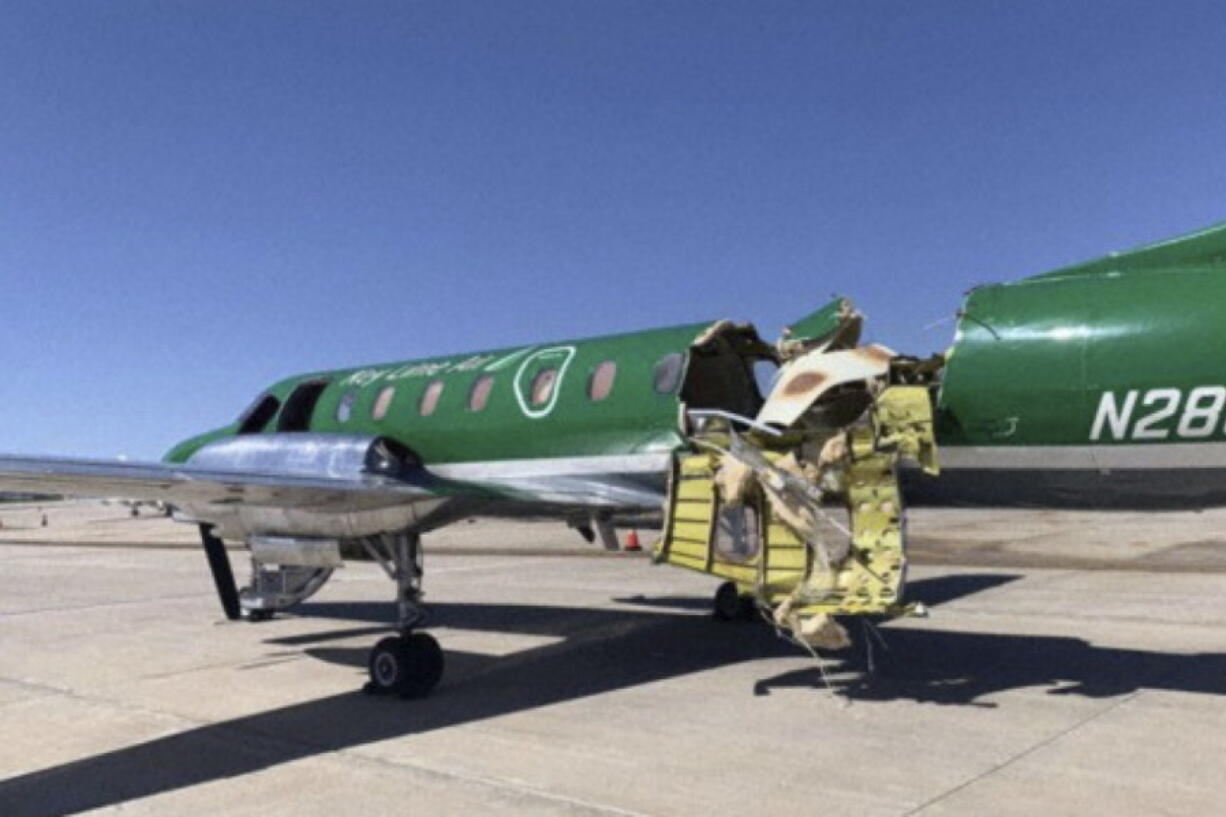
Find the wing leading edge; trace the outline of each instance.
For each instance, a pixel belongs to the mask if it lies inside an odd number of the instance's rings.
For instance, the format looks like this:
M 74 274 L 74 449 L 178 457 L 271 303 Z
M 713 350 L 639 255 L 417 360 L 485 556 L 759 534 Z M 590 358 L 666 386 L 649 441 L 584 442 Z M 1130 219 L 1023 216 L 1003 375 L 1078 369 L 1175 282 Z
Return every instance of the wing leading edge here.
M 368 507 L 402 503 L 454 493 L 454 489 L 432 478 L 422 469 L 406 478 L 371 475 L 311 475 L 272 470 L 223 469 L 190 464 L 120 462 L 103 460 L 0 455 L 0 490 L 82 497 L 117 497 L 182 504 L 246 504 L 279 507 L 323 507 L 334 505 Z

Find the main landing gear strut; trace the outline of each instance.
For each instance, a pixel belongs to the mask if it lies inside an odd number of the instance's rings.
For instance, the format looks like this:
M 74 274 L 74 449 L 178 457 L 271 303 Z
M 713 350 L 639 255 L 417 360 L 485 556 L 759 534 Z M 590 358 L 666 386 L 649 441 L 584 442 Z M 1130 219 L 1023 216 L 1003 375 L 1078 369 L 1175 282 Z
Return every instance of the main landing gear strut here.
M 444 668 L 444 655 L 437 641 L 428 633 L 413 630 L 425 618 L 420 606 L 422 594 L 423 558 L 419 534 L 410 532 L 363 537 L 360 541 L 365 550 L 378 562 L 397 586 L 397 635 L 383 638 L 371 650 L 368 661 L 369 679 L 363 691 L 374 694 L 394 694 L 407 698 L 425 697 L 440 681 Z

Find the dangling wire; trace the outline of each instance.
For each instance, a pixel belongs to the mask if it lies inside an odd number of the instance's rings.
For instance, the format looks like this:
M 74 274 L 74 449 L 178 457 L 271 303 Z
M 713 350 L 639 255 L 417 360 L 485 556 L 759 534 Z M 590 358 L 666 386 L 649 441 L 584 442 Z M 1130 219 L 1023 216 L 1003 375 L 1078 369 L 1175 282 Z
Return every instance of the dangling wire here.
M 867 670 L 870 675 L 875 673 L 875 667 L 873 641 L 875 638 L 884 650 L 889 651 L 889 645 L 881 634 L 878 628 L 866 619 L 861 618 L 860 622 L 865 635 L 866 655 Z
M 777 637 L 802 649 L 814 660 L 825 688 L 832 696 L 843 699 L 843 706 L 850 706 L 851 701 L 839 693 L 830 680 L 825 667 L 825 660 L 812 645 L 797 637 L 787 629 L 779 625 L 776 621 L 769 605 L 761 594 L 755 601 L 759 613 L 772 628 Z

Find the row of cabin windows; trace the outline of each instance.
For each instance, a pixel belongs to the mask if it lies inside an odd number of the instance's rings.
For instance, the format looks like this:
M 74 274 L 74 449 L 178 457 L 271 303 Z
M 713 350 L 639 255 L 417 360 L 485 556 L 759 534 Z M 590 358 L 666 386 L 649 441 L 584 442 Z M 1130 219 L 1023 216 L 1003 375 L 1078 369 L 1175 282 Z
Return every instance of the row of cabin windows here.
M 684 357 L 679 353 L 668 354 L 658 362 L 653 373 L 653 384 L 656 391 L 661 394 L 672 393 L 677 387 L 683 367 Z M 587 388 L 588 399 L 594 402 L 604 401 L 611 394 L 617 372 L 617 362 L 605 361 L 597 365 L 589 376 Z M 529 403 L 537 407 L 549 404 L 560 372 L 557 367 L 541 369 L 534 377 L 529 387 Z M 470 412 L 480 412 L 486 408 L 496 380 L 493 375 L 485 374 L 473 381 L 469 391 L 467 407 Z M 435 412 L 444 389 L 445 381 L 437 378 L 426 386 L 419 401 L 418 412 L 421 416 L 430 416 Z M 380 391 L 371 410 L 371 419 L 378 421 L 386 417 L 395 394 L 395 386 L 388 385 Z M 337 420 L 344 423 L 350 419 L 357 392 L 352 390 L 343 394 L 337 413 Z
M 596 367 L 589 379 L 588 396 L 595 403 L 607 398 L 611 392 L 618 365 L 613 361 L 604 361 Z M 538 372 L 531 381 L 529 398 L 532 406 L 544 406 L 552 398 L 558 375 L 558 368 L 547 368 Z M 485 374 L 474 380 L 469 392 L 467 407 L 470 412 L 480 412 L 486 408 L 496 380 L 493 375 Z M 431 416 L 436 409 L 444 389 L 445 381 L 437 378 L 428 384 L 422 394 L 417 410 L 421 416 Z M 386 386 L 380 392 L 371 411 L 371 418 L 376 421 L 385 418 L 395 393 L 395 386 Z M 337 421 L 346 422 L 352 415 L 352 405 L 356 398 L 356 391 L 351 390 L 343 396 L 337 412 Z
M 658 394 L 674 393 L 679 384 L 684 366 L 684 356 L 680 353 L 670 353 L 659 360 L 653 370 L 653 387 Z M 296 399 L 305 388 L 301 385 L 292 393 L 278 423 L 278 430 L 297 430 L 305 428 L 307 418 L 285 419 L 291 413 L 297 415 L 309 404 L 311 409 L 327 381 L 317 381 L 310 384 L 312 392 L 307 400 Z M 617 362 L 605 361 L 597 365 L 589 376 L 587 387 L 588 398 L 593 402 L 603 401 L 611 394 L 617 374 Z M 277 412 L 280 404 L 273 395 L 265 395 L 252 410 L 248 411 L 241 422 L 240 434 L 262 430 Z M 538 371 L 530 384 L 529 401 L 534 406 L 545 406 L 552 399 L 559 373 L 557 366 Z M 468 411 L 480 412 L 486 407 L 495 382 L 494 375 L 484 374 L 473 381 L 468 398 Z M 446 381 L 437 379 L 430 382 L 423 391 L 417 409 L 421 416 L 430 416 L 436 411 Z M 395 396 L 395 386 L 389 385 L 380 390 L 371 409 L 371 420 L 380 421 L 387 416 Z M 352 388 L 342 394 L 336 410 L 336 420 L 343 423 L 351 420 L 358 392 Z M 297 411 L 291 412 L 291 403 L 299 406 Z

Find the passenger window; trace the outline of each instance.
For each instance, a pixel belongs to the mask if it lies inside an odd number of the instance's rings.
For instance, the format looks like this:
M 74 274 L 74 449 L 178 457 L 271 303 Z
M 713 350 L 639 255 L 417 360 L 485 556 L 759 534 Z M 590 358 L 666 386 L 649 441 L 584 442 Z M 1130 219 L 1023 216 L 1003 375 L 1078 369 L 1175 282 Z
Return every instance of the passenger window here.
M 478 412 L 484 409 L 487 403 L 494 384 L 494 379 L 492 375 L 484 375 L 477 378 L 474 382 L 470 391 L 468 407 L 470 411 Z
M 680 382 L 683 368 L 684 354 L 674 352 L 666 355 L 655 366 L 653 379 L 655 392 L 662 394 L 674 393 Z
M 444 381 L 440 380 L 434 380 L 428 384 L 422 395 L 419 407 L 419 413 L 423 416 L 428 416 L 434 413 L 436 408 L 444 386 Z
M 531 386 L 531 404 L 538 406 L 543 405 L 549 402 L 556 382 L 558 370 L 554 368 L 541 369 L 534 377 Z
M 608 397 L 612 390 L 617 370 L 617 364 L 613 361 L 605 361 L 597 365 L 589 379 L 588 390 L 588 397 L 594 402 L 601 401 Z
M 265 394 L 260 397 L 240 415 L 238 434 L 258 433 L 264 429 L 276 414 L 281 405 L 279 400 L 273 394 Z
M 337 406 L 336 417 L 337 421 L 342 423 L 346 422 L 351 418 L 353 405 L 356 399 L 357 394 L 356 390 L 350 390 L 346 391 L 342 396 Z
M 378 421 L 384 419 L 387 415 L 395 395 L 395 387 L 390 385 L 383 388 L 379 393 L 372 407 L 371 414 L 372 419 Z

